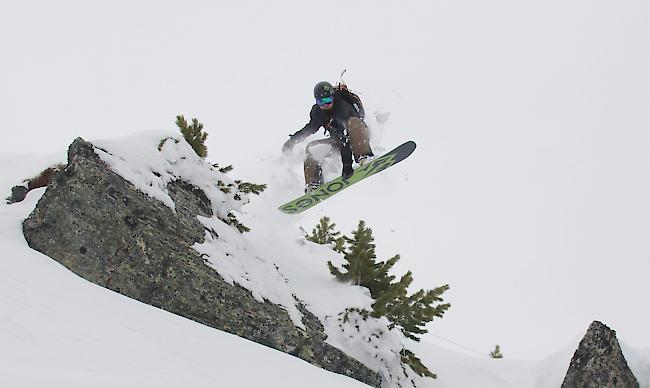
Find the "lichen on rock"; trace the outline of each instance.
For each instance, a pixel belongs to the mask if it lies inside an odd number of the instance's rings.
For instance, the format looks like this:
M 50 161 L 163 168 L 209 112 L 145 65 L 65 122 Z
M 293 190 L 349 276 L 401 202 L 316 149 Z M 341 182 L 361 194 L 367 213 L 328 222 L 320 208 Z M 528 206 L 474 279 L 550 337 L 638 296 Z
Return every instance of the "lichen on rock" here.
M 600 322 L 594 321 L 581 341 L 571 361 L 569 369 L 562 384 L 562 388 L 601 388 L 605 387 L 612 388 L 630 388 L 639 387 L 639 383 L 628 366 L 616 337 L 616 332 Z

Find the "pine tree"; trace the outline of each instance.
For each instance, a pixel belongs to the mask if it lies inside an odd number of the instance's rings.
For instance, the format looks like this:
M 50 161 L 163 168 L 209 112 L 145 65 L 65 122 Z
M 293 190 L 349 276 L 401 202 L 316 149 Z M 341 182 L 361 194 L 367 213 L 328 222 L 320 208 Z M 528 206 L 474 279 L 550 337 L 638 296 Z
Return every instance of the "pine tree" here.
M 331 273 L 338 279 L 344 281 L 351 281 L 353 285 L 358 285 L 366 287 L 370 290 L 371 297 L 377 298 L 390 287 L 391 280 L 394 280 L 394 276 L 388 274 L 389 269 L 399 260 L 399 256 L 395 256 L 386 262 L 377 262 L 376 258 L 374 239 L 371 228 L 365 226 L 365 221 L 360 221 L 357 228 L 353 233 L 353 238 L 345 238 L 350 247 L 344 257 L 347 263 L 343 265 L 344 272 L 337 268 L 330 262 L 327 263 Z
M 357 228 L 352 234 L 352 238 L 343 236 L 348 246 L 339 252 L 344 253 L 345 264 L 338 268 L 328 261 L 329 270 L 337 279 L 368 288 L 375 302 L 372 306 L 373 312 L 363 311 L 356 311 L 365 317 L 370 316 L 377 318 L 384 316 L 391 322 L 390 327 L 399 329 L 406 337 L 416 341 L 420 340 L 418 336 L 427 333 L 425 325 L 436 317 L 442 318 L 443 314 L 449 309 L 450 303 L 443 303 L 442 294 L 450 288 L 446 285 L 426 291 L 422 289 L 409 296 L 408 289 L 414 280 L 411 270 L 403 275 L 398 282 L 394 282 L 395 276 L 389 274 L 390 269 L 400 260 L 400 256 L 396 255 L 385 262 L 377 261 L 374 240 L 371 229 L 365 225 L 364 221 L 360 221 Z M 339 233 L 333 230 L 334 224 L 330 224 L 329 218 L 323 218 L 308 238 L 312 241 L 323 243 L 329 242 L 332 236 L 338 237 Z M 401 353 L 401 360 L 404 365 L 408 365 L 418 376 L 437 377 L 410 351 L 404 348 Z
M 421 335 L 428 332 L 424 327 L 427 323 L 432 321 L 434 317 L 442 318 L 443 314 L 449 309 L 450 305 L 449 303 L 440 304 L 443 300 L 440 296 L 449 289 L 448 284 L 434 289 L 426 291 L 422 289 L 407 297 L 407 290 L 413 280 L 410 270 L 398 282 L 391 285 L 391 289 L 375 302 L 373 306 L 373 316 L 377 317 L 382 316 L 386 316 L 392 323 L 393 327 L 398 327 L 403 333 L 407 337 L 415 341 L 421 340 L 417 335 Z
M 203 158 L 207 157 L 207 147 L 205 144 L 208 134 L 203 131 L 203 124 L 199 122 L 196 118 L 192 118 L 192 124 L 189 126 L 183 115 L 176 116 L 176 124 L 179 128 L 185 139 L 199 156 Z
M 490 357 L 497 359 L 503 358 L 503 354 L 501 352 L 500 345 L 497 344 L 495 348 L 495 350 L 490 353 Z
M 420 376 L 424 376 L 436 379 L 438 377 L 428 369 L 414 353 L 407 349 L 403 349 L 400 353 L 402 363 L 409 365 L 414 372 Z
M 217 187 L 224 193 L 228 194 L 235 190 L 235 184 L 236 186 L 236 191 L 233 198 L 239 202 L 242 198 L 240 194 L 241 193 L 260 195 L 266 188 L 267 184 L 258 184 L 236 180 L 234 185 L 231 183 L 227 184 L 220 180 L 217 183 Z M 240 233 L 250 232 L 250 228 L 240 222 L 234 214 L 232 212 L 228 213 L 226 218 L 219 218 L 228 224 L 237 228 Z M 226 174 L 230 172 L 234 169 L 232 165 L 220 168 L 218 164 L 213 164 L 212 167 L 218 169 L 221 173 Z
M 423 327 L 435 317 L 441 318 L 450 307 L 449 303 L 440 304 L 443 300 L 440 296 L 449 289 L 449 284 L 426 291 L 422 289 L 409 296 L 408 289 L 413 281 L 413 276 L 411 270 L 402 276 L 398 282 L 393 282 L 395 276 L 389 274 L 389 270 L 400 260 L 399 254 L 384 262 L 378 262 L 376 257 L 374 239 L 371 228 L 365 226 L 365 221 L 360 221 L 351 238 L 345 237 L 349 245 L 344 257 L 346 263 L 342 266 L 345 272 L 328 262 L 329 271 L 338 279 L 342 281 L 349 281 L 356 285 L 367 287 L 370 291 L 371 296 L 375 301 L 371 315 L 377 318 L 385 315 L 391 322 L 391 327 L 398 327 L 406 337 L 419 341 L 417 336 L 429 332 Z M 326 231 L 328 221 L 320 228 Z M 313 231 L 316 235 L 318 227 Z
M 344 253 L 345 247 L 345 237 L 341 235 L 340 231 L 335 230 L 336 224 L 331 222 L 330 217 L 322 217 L 319 222 L 312 230 L 312 234 L 305 237 L 308 240 L 320 244 L 334 244 L 334 250 L 340 253 Z

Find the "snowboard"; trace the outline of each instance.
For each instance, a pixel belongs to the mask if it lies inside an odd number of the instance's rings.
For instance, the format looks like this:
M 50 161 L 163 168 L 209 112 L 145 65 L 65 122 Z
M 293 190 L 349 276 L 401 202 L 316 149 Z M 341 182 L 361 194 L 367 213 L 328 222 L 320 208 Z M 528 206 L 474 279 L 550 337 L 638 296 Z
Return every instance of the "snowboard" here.
M 411 141 L 407 141 L 391 151 L 373 160 L 354 170 L 353 174 L 347 180 L 342 177 L 338 177 L 326 183 L 314 190 L 279 207 L 279 210 L 287 214 L 296 214 L 304 211 L 329 198 L 350 186 L 384 170 L 394 165 L 408 157 L 415 150 L 416 146 L 415 142 Z

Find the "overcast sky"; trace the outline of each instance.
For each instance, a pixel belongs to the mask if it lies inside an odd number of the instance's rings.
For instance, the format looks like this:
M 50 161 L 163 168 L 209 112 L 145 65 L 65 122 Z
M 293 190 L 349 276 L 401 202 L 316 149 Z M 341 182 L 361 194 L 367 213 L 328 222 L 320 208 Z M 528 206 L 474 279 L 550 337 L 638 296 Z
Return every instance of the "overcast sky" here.
M 643 1 L 394 1 L 267 2 L 262 0 L 229 2 L 173 1 L 52 2 L 42 1 L 3 2 L 0 19 L 0 110 L 2 138 L 0 153 L 61 153 L 77 135 L 87 139 L 116 137 L 138 130 L 172 128 L 176 114 L 200 118 L 209 133 L 208 145 L 211 161 L 235 164 L 234 176 L 272 183 L 269 165 L 288 136 L 307 122 L 313 84 L 324 79 L 332 81 L 347 67 L 346 82 L 361 95 L 369 112 L 375 150 L 385 150 L 408 139 L 418 142 L 416 153 L 390 175 L 329 201 L 295 222 L 309 228 L 322 215 L 330 215 L 346 233 L 362 218 L 374 229 L 382 258 L 403 254 L 398 271 L 413 270 L 417 287 L 452 286 L 446 297 L 453 304 L 446 317 L 429 328 L 433 333 L 486 353 L 499 342 L 506 356 L 538 359 L 584 334 L 591 320 L 599 319 L 618 331 L 620 339 L 637 347 L 650 347 L 650 314 L 647 309 L 650 266 L 650 133 L 650 3 Z M 374 112 L 389 113 L 389 122 L 380 126 L 374 119 Z M 299 178 L 299 164 L 291 177 Z

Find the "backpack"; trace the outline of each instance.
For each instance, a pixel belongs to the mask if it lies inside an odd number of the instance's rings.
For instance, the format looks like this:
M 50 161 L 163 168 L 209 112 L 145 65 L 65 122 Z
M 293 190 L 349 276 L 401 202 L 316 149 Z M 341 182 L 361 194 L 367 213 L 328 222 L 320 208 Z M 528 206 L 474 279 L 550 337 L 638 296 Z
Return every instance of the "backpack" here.
M 359 96 L 348 89 L 347 85 L 342 81 L 341 81 L 333 88 L 337 91 L 339 91 L 342 98 L 353 106 L 359 114 L 359 117 L 363 120 L 365 117 L 365 111 L 361 100 Z

